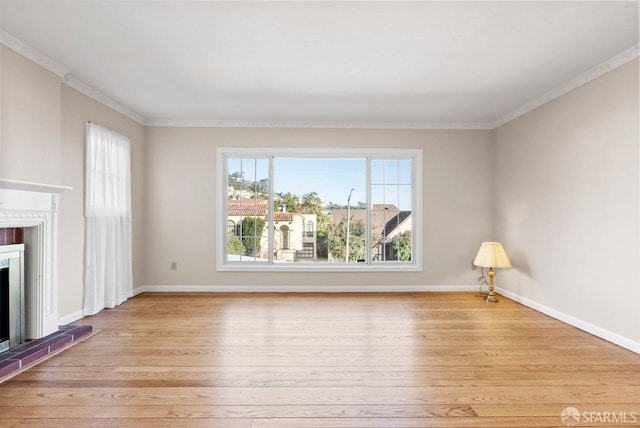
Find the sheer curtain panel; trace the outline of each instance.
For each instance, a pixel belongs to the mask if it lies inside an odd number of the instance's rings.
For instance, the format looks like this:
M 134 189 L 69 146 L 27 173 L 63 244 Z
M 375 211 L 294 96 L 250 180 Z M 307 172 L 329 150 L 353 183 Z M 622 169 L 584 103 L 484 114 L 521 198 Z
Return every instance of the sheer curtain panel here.
M 130 141 L 127 137 L 97 124 L 86 123 L 85 163 L 85 239 L 84 262 L 84 298 L 83 311 L 84 315 L 93 315 L 105 308 L 112 308 L 120 304 L 132 296 L 132 259 L 131 206 Z

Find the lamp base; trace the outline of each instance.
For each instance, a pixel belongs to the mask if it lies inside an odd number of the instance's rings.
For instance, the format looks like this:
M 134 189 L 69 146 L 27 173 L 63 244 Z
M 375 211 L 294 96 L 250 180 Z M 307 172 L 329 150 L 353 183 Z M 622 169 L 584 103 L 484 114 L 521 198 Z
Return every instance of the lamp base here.
M 498 299 L 494 291 L 494 277 L 495 273 L 494 269 L 490 266 L 489 272 L 490 280 L 489 289 L 489 293 L 485 298 L 485 302 L 497 303 Z
M 497 303 L 499 301 L 496 295 L 495 294 L 492 294 L 488 295 L 484 298 L 485 302 Z

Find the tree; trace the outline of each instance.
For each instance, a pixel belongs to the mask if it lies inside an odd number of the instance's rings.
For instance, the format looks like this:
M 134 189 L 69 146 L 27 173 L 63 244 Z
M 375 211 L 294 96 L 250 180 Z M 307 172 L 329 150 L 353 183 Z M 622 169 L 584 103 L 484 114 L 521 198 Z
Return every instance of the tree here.
M 286 207 L 286 212 L 298 212 L 298 200 L 299 198 L 295 195 L 289 192 L 283 194 L 278 194 L 279 198 L 280 199 L 274 200 L 274 212 L 281 212 L 283 207 Z
M 240 189 L 243 176 L 244 172 L 240 171 L 239 172 L 235 172 L 228 174 L 228 185 L 237 190 Z
M 231 232 L 228 233 L 227 248 L 227 253 L 232 254 L 239 255 L 244 253 L 244 250 L 242 242 L 239 237 L 238 237 Z
M 242 243 L 244 247 L 244 254 L 250 256 L 257 256 L 260 254 L 261 244 L 261 238 L 265 224 L 265 220 L 263 218 L 255 217 L 246 217 L 241 221 L 242 237 Z
M 349 262 L 355 262 L 364 258 L 366 245 L 365 238 L 366 227 L 364 221 L 351 218 L 349 223 Z M 342 218 L 338 224 L 329 224 L 328 229 L 328 248 L 329 252 L 334 259 L 344 261 L 346 256 L 346 247 L 347 223 L 345 218 Z
M 396 260 L 401 261 L 411 261 L 411 231 L 406 231 L 395 236 L 392 241 L 392 247 L 396 256 Z
M 304 194 L 301 199 L 301 203 L 299 207 L 301 213 L 306 214 L 316 214 L 322 213 L 323 205 L 322 201 L 316 192 L 309 192 L 311 193 Z
M 266 178 L 265 179 L 261 179 L 257 184 L 256 189 L 256 193 L 263 197 L 267 197 L 269 193 L 269 180 L 270 179 Z

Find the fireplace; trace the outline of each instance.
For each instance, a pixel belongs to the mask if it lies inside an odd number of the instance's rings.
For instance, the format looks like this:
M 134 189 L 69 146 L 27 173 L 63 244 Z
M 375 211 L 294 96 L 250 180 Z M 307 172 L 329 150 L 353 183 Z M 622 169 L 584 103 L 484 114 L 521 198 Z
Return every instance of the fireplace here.
M 0 353 L 15 347 L 23 342 L 24 330 L 24 284 L 23 277 L 24 266 L 23 262 L 24 244 L 0 245 Z
M 20 316 L 20 329 L 23 333 L 20 340 L 40 339 L 58 330 L 59 324 L 57 294 L 57 222 L 59 193 L 72 189 L 69 187 L 0 179 L 0 228 L 19 228 L 23 230 L 24 248 L 24 257 L 21 252 L 20 262 L 14 261 L 15 257 L 9 257 L 10 269 L 2 275 L 13 278 L 21 269 L 14 269 L 15 263 L 23 266 L 22 282 L 25 292 L 20 294 L 24 310 Z

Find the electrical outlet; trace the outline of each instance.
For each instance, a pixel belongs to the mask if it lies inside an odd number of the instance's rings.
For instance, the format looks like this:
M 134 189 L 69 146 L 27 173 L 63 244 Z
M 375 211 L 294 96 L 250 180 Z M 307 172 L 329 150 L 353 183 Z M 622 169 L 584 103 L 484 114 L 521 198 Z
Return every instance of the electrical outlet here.
M 171 269 L 172 271 L 176 271 L 177 269 L 177 262 L 173 261 L 175 262 L 171 262 Z

